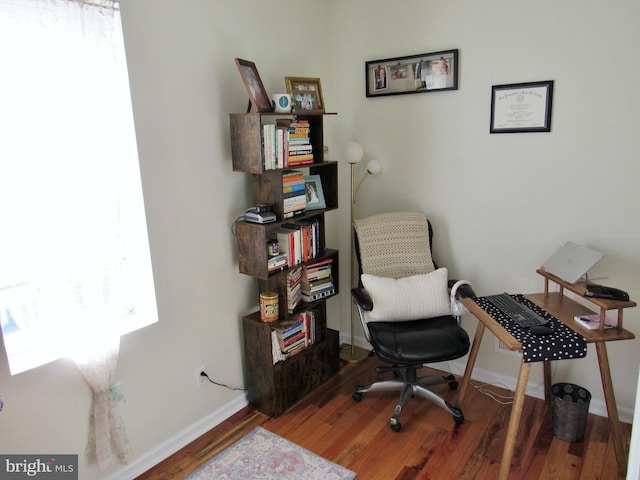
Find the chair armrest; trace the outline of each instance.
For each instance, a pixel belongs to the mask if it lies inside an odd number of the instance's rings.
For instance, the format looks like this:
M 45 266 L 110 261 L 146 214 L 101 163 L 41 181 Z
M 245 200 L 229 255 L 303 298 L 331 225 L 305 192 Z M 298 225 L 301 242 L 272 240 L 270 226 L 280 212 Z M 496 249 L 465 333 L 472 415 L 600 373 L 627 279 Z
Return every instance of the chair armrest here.
M 368 294 L 364 288 L 352 288 L 351 293 L 353 298 L 359 307 L 366 311 L 371 311 L 373 308 L 373 301 L 369 294 Z
M 476 297 L 475 291 L 473 289 L 472 285 L 468 283 L 460 284 L 455 293 L 457 297 L 463 298 L 467 298 Z M 449 289 L 453 288 L 453 287 L 459 280 L 449 280 L 448 283 Z

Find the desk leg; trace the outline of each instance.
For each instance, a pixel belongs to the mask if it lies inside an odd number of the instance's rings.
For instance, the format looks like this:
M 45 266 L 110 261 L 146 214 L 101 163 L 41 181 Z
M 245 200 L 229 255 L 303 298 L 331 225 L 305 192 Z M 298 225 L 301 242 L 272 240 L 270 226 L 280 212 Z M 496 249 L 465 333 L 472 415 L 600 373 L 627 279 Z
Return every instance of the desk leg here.
M 510 468 L 511 461 L 514 451 L 518 428 L 523 407 L 528 379 L 530 371 L 530 363 L 522 362 L 520 369 L 508 427 L 500 470 L 499 476 L 499 480 L 507 480 Z
M 455 406 L 460 409 L 466 390 L 468 386 L 475 363 L 481 342 L 482 337 L 485 329 L 485 325 L 479 321 L 477 327 L 475 336 L 472 345 L 467 363 L 462 381 L 459 387 L 455 403 Z
M 596 347 L 601 376 L 608 414 L 611 432 L 619 471 L 620 475 L 625 476 L 627 466 L 625 449 L 622 438 L 622 431 L 620 425 L 617 408 L 610 371 L 608 356 L 605 342 L 596 342 Z
M 543 361 L 543 368 L 544 390 L 545 400 L 547 404 L 550 404 L 551 396 L 552 379 L 551 374 L 551 361 Z

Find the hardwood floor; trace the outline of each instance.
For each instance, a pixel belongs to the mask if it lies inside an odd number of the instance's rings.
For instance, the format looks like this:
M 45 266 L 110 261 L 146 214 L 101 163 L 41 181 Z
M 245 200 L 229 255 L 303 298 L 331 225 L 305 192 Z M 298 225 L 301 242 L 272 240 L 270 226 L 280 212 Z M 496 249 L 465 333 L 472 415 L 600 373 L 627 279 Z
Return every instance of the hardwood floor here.
M 415 479 L 444 480 L 460 479 L 495 480 L 498 474 L 511 406 L 502 405 L 474 388 L 469 388 L 464 404 L 465 422 L 457 427 L 451 415 L 427 401 L 416 397 L 409 400 L 401 417 L 402 427 L 400 432 L 391 431 L 388 422 L 398 397 L 395 392 L 366 393 L 360 403 L 351 399 L 354 385 L 368 383 L 381 376 L 373 371 L 379 360 L 371 358 L 359 364 L 344 366 L 339 373 L 279 417 L 273 419 L 248 407 L 243 409 L 204 435 L 141 476 L 137 480 L 148 480 L 181 478 L 259 425 L 321 456 L 356 472 L 358 479 L 404 480 Z M 580 479 L 625 480 L 618 473 L 607 418 L 589 414 L 584 441 L 577 443 L 563 442 L 552 435 L 550 410 L 543 400 L 526 397 L 509 480 L 565 480 Z M 445 385 L 433 387 L 453 403 L 456 394 Z M 628 451 L 631 426 L 623 423 L 625 445 Z M 492 386 L 492 390 L 506 396 L 512 393 Z

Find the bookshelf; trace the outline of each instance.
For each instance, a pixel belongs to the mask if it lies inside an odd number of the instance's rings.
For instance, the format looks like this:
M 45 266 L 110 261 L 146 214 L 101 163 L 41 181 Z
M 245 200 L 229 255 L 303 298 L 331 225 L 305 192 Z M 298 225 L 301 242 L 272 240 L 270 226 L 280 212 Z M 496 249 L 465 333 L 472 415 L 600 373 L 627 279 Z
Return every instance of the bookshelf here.
M 239 273 L 257 278 L 256 301 L 260 292 L 277 292 L 279 296 L 279 316 L 281 321 L 295 316 L 302 312 L 310 312 L 317 323 L 313 341 L 282 358 L 281 351 L 274 351 L 274 333 L 279 322 L 263 322 L 258 311 L 245 316 L 242 321 L 249 404 L 262 412 L 276 417 L 339 370 L 339 333 L 326 327 L 326 300 L 338 292 L 339 251 L 327 247 L 325 239 L 325 213 L 338 209 L 338 163 L 324 158 L 323 145 L 323 124 L 326 113 L 298 115 L 270 113 L 230 114 L 230 128 L 233 171 L 249 174 L 253 203 L 271 205 L 276 216 L 276 222 L 265 224 L 238 221 L 235 226 L 238 254 Z M 292 212 L 288 193 L 285 187 L 292 171 L 300 171 L 305 176 L 316 175 L 320 180 L 324 196 L 324 208 Z M 293 163 L 295 158 L 272 154 L 278 148 L 267 145 L 276 135 L 287 135 L 277 131 L 286 121 L 307 126 L 309 148 L 313 151 L 313 160 L 306 157 L 303 164 Z M 291 292 L 291 273 L 298 268 L 305 274 L 319 264 L 330 267 L 332 286 L 323 291 L 319 285 L 313 286 L 321 293 L 294 301 Z M 295 238 L 302 239 L 302 247 L 296 242 L 297 257 L 292 253 L 287 265 L 274 268 L 269 266 L 267 242 L 297 228 L 304 230 Z

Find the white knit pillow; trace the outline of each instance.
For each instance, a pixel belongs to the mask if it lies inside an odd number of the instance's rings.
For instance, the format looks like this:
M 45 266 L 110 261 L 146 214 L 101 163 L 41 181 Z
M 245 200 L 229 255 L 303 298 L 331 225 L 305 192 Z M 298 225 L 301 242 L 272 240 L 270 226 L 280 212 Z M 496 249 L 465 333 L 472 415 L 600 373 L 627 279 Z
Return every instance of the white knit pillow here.
M 447 284 L 448 272 L 446 268 L 439 268 L 434 272 L 395 279 L 365 274 L 361 276 L 363 286 L 372 298 L 374 307 L 372 311 L 367 313 L 367 321 L 401 321 L 436 317 L 450 314 L 451 310 Z

